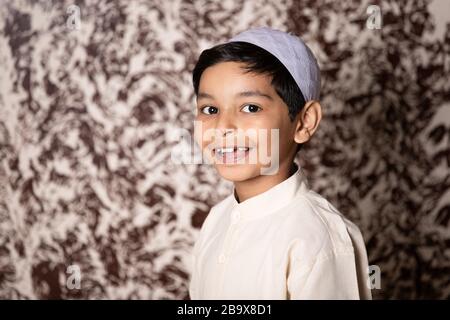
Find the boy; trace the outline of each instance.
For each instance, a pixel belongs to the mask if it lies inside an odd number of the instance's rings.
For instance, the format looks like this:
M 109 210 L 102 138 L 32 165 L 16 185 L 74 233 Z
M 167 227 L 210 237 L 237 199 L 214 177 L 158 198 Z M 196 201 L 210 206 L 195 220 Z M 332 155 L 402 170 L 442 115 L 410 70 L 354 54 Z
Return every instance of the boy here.
M 316 59 L 301 39 L 291 34 L 264 27 L 247 30 L 224 43 L 202 52 L 193 72 L 194 89 L 197 99 L 196 125 L 201 125 L 201 136 L 195 138 L 206 157 L 212 162 L 222 177 L 235 183 L 233 193 L 212 208 L 203 225 L 194 247 L 193 269 L 189 289 L 191 299 L 372 299 L 368 283 L 367 256 L 362 236 L 358 228 L 339 213 L 336 208 L 320 195 L 309 189 L 306 177 L 294 160 L 303 143 L 307 142 L 318 128 L 322 113 L 319 101 L 320 73 Z M 270 150 L 269 162 L 262 160 L 266 150 Z

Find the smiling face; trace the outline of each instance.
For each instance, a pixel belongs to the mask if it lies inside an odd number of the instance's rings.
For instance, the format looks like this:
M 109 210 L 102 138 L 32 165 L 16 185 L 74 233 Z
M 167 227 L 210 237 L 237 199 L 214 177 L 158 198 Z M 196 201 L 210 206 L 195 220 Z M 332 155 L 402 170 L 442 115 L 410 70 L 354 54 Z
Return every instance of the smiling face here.
M 292 163 L 296 152 L 297 144 L 294 138 L 296 130 L 297 121 L 290 120 L 287 106 L 277 93 L 271 84 L 271 77 L 263 74 L 247 73 L 242 68 L 243 64 L 236 62 L 221 62 L 206 69 L 201 76 L 197 99 L 196 125 L 201 124 L 200 135 L 196 139 L 206 157 L 212 161 L 219 173 L 223 178 L 234 182 L 247 180 L 261 175 L 265 168 L 275 168 Z

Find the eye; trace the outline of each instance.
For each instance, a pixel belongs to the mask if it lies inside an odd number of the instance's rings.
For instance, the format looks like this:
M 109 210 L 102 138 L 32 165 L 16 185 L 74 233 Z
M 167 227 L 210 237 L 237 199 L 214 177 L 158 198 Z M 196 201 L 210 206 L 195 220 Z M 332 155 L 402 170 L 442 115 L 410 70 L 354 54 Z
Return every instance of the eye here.
M 242 112 L 243 111 L 247 113 L 254 113 L 258 112 L 261 108 L 259 106 L 252 104 L 248 104 L 246 105 L 242 108 Z
M 219 111 L 218 110 L 216 107 L 212 106 L 206 106 L 201 108 L 201 112 L 205 114 L 215 114 Z

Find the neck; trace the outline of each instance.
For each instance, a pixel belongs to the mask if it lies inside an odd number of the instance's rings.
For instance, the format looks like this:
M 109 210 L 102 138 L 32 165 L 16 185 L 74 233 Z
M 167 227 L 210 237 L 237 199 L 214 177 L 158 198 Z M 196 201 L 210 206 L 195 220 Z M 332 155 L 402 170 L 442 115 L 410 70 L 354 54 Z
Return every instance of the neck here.
M 273 175 L 259 175 L 253 178 L 243 181 L 234 182 L 235 191 L 235 195 L 239 203 L 264 192 L 287 179 L 293 174 L 295 173 L 296 165 L 292 162 L 289 163 L 281 164 L 277 173 Z

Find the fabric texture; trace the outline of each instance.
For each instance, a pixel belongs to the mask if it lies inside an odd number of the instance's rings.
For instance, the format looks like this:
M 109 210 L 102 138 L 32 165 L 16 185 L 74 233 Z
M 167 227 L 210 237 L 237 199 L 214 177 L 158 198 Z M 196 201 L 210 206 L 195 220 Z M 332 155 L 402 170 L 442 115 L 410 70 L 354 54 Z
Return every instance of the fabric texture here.
M 298 164 L 296 172 L 287 179 L 266 191 L 240 203 L 236 200 L 235 192 L 213 207 L 202 227 L 194 247 L 192 263 L 192 276 L 189 289 L 191 299 L 371 299 L 371 292 L 368 282 L 368 263 L 363 238 L 357 226 L 342 216 L 334 206 L 324 198 L 309 188 L 307 180 Z
M 315 100 L 319 100 L 321 80 L 320 79 L 320 70 L 317 61 L 309 47 L 297 36 L 292 33 L 288 33 L 267 27 L 259 27 L 247 30 L 231 38 L 229 42 L 241 41 L 251 43 L 260 47 L 271 53 L 283 64 L 294 78 L 306 101 Z

